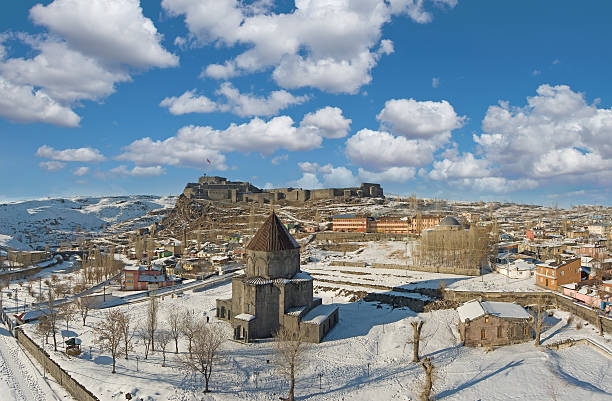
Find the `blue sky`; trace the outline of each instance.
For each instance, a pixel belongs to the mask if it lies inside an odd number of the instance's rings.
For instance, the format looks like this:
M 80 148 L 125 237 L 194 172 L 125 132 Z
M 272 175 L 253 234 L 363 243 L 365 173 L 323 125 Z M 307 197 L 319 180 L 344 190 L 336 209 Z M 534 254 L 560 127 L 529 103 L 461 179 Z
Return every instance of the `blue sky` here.
M 381 182 L 388 193 L 455 199 L 493 199 L 568 206 L 581 203 L 609 204 L 612 175 L 612 72 L 610 2 L 532 1 L 495 2 L 384 0 L 237 1 L 233 0 L 79 0 L 25 1 L 3 3 L 0 15 L 0 132 L 4 144 L 0 161 L 0 199 L 9 200 L 54 196 L 113 194 L 176 194 L 203 172 L 251 182 L 259 186 L 349 186 L 364 181 Z

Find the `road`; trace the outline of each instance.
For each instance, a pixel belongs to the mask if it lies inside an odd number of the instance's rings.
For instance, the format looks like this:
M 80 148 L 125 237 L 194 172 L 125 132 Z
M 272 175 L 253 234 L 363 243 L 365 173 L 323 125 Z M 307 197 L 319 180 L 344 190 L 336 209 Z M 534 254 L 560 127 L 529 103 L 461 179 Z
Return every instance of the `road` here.
M 30 360 L 24 353 L 17 343 L 16 339 L 12 337 L 4 325 L 0 324 L 0 398 L 4 401 L 54 401 L 59 399 L 54 393 Z

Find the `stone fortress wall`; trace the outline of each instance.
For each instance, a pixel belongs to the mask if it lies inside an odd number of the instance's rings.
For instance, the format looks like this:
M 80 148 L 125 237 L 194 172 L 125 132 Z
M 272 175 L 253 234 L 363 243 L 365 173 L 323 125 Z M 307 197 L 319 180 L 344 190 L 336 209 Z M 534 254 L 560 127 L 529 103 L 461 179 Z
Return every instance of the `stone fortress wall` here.
M 241 202 L 249 202 L 268 203 L 283 200 L 294 202 L 304 202 L 310 200 L 322 200 L 327 199 L 344 200 L 351 197 L 363 198 L 368 197 L 383 197 L 384 193 L 380 184 L 372 183 L 362 183 L 360 187 L 342 188 L 310 189 L 292 188 L 293 187 L 263 190 L 247 182 L 229 181 L 225 177 L 213 176 L 201 176 L 196 183 L 188 183 L 183 192 L 188 199 L 199 199 L 215 201 L 222 201 L 234 203 Z

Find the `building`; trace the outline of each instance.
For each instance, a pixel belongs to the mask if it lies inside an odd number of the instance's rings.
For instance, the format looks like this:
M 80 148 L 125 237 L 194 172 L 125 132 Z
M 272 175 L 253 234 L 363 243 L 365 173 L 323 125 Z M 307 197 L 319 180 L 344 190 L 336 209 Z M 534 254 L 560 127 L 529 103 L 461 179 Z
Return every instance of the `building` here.
M 171 286 L 177 283 L 175 279 L 168 277 L 164 267 L 152 265 L 147 266 L 141 265 L 129 265 L 124 267 L 122 281 L 122 290 L 153 290 Z
M 407 217 L 382 217 L 375 220 L 372 226 L 374 232 L 392 234 L 409 234 L 411 231 L 411 220 Z
M 594 258 L 598 258 L 603 256 L 606 255 L 607 251 L 606 247 L 600 245 L 588 244 L 582 244 L 581 246 L 580 244 L 579 254 L 582 256 L 586 256 Z
M 332 231 L 339 232 L 373 232 L 373 229 L 375 222 L 374 218 L 367 216 L 357 216 L 353 214 L 342 214 L 333 216 L 332 221 Z
M 384 198 L 384 193 L 380 184 L 372 183 L 362 183 L 360 187 L 316 189 L 286 188 L 263 190 L 247 182 L 229 181 L 224 177 L 204 175 L 198 179 L 198 183 L 188 183 L 182 193 L 187 198 L 235 203 L 240 202 L 251 202 L 268 203 L 283 200 L 294 202 L 304 202 L 310 200 L 332 199 L 345 200 L 352 197 L 365 198 Z
M 571 297 L 589 306 L 607 311 L 612 310 L 612 293 L 607 292 L 603 283 L 600 285 L 595 284 L 587 285 L 580 283 L 571 283 L 562 285 L 562 291 L 564 295 Z
M 533 276 L 537 268 L 535 264 L 519 258 L 514 260 L 510 263 L 500 264 L 497 267 L 497 271 L 501 274 L 505 275 L 513 279 L 527 279 Z
M 536 277 L 536 284 L 542 287 L 557 291 L 562 284 L 576 283 L 581 281 L 581 275 L 580 271 L 581 267 L 581 258 L 577 258 L 565 261 L 557 260 L 550 260 L 545 263 L 537 264 Z
M 321 298 L 313 298 L 313 279 L 309 274 L 300 271 L 300 247 L 277 216 L 273 212 L 266 220 L 245 248 L 247 255 L 245 274 L 232 278 L 232 299 L 217 299 L 217 317 L 229 321 L 233 327 L 234 339 L 247 342 L 251 339 L 272 337 L 281 326 L 293 332 L 301 332 L 307 341 L 317 343 L 338 323 L 338 307 L 331 305 L 322 305 Z
M 438 215 L 422 215 L 418 214 L 418 215 L 411 219 L 410 232 L 420 234 L 425 230 L 432 229 L 439 225 L 443 218 L 442 216 Z
M 498 346 L 526 342 L 533 338 L 532 322 L 534 318 L 521 306 L 514 303 L 472 300 L 456 308 L 459 315 L 459 331 L 461 339 L 465 346 Z

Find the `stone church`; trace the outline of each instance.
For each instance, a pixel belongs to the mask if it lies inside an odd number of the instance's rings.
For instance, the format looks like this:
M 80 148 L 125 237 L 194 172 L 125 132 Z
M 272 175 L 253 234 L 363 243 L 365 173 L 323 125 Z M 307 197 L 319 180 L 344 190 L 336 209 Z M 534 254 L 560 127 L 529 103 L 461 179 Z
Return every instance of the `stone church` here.
M 331 305 L 322 305 L 321 298 L 313 298 L 313 278 L 300 270 L 300 247 L 274 212 L 265 221 L 246 247 L 247 261 L 244 274 L 232 278 L 232 299 L 217 299 L 217 317 L 230 321 L 234 330 L 234 339 L 247 342 L 252 339 L 272 337 L 281 325 L 295 332 L 301 331 L 307 341 L 317 343 L 334 327 L 338 320 L 338 307 Z

